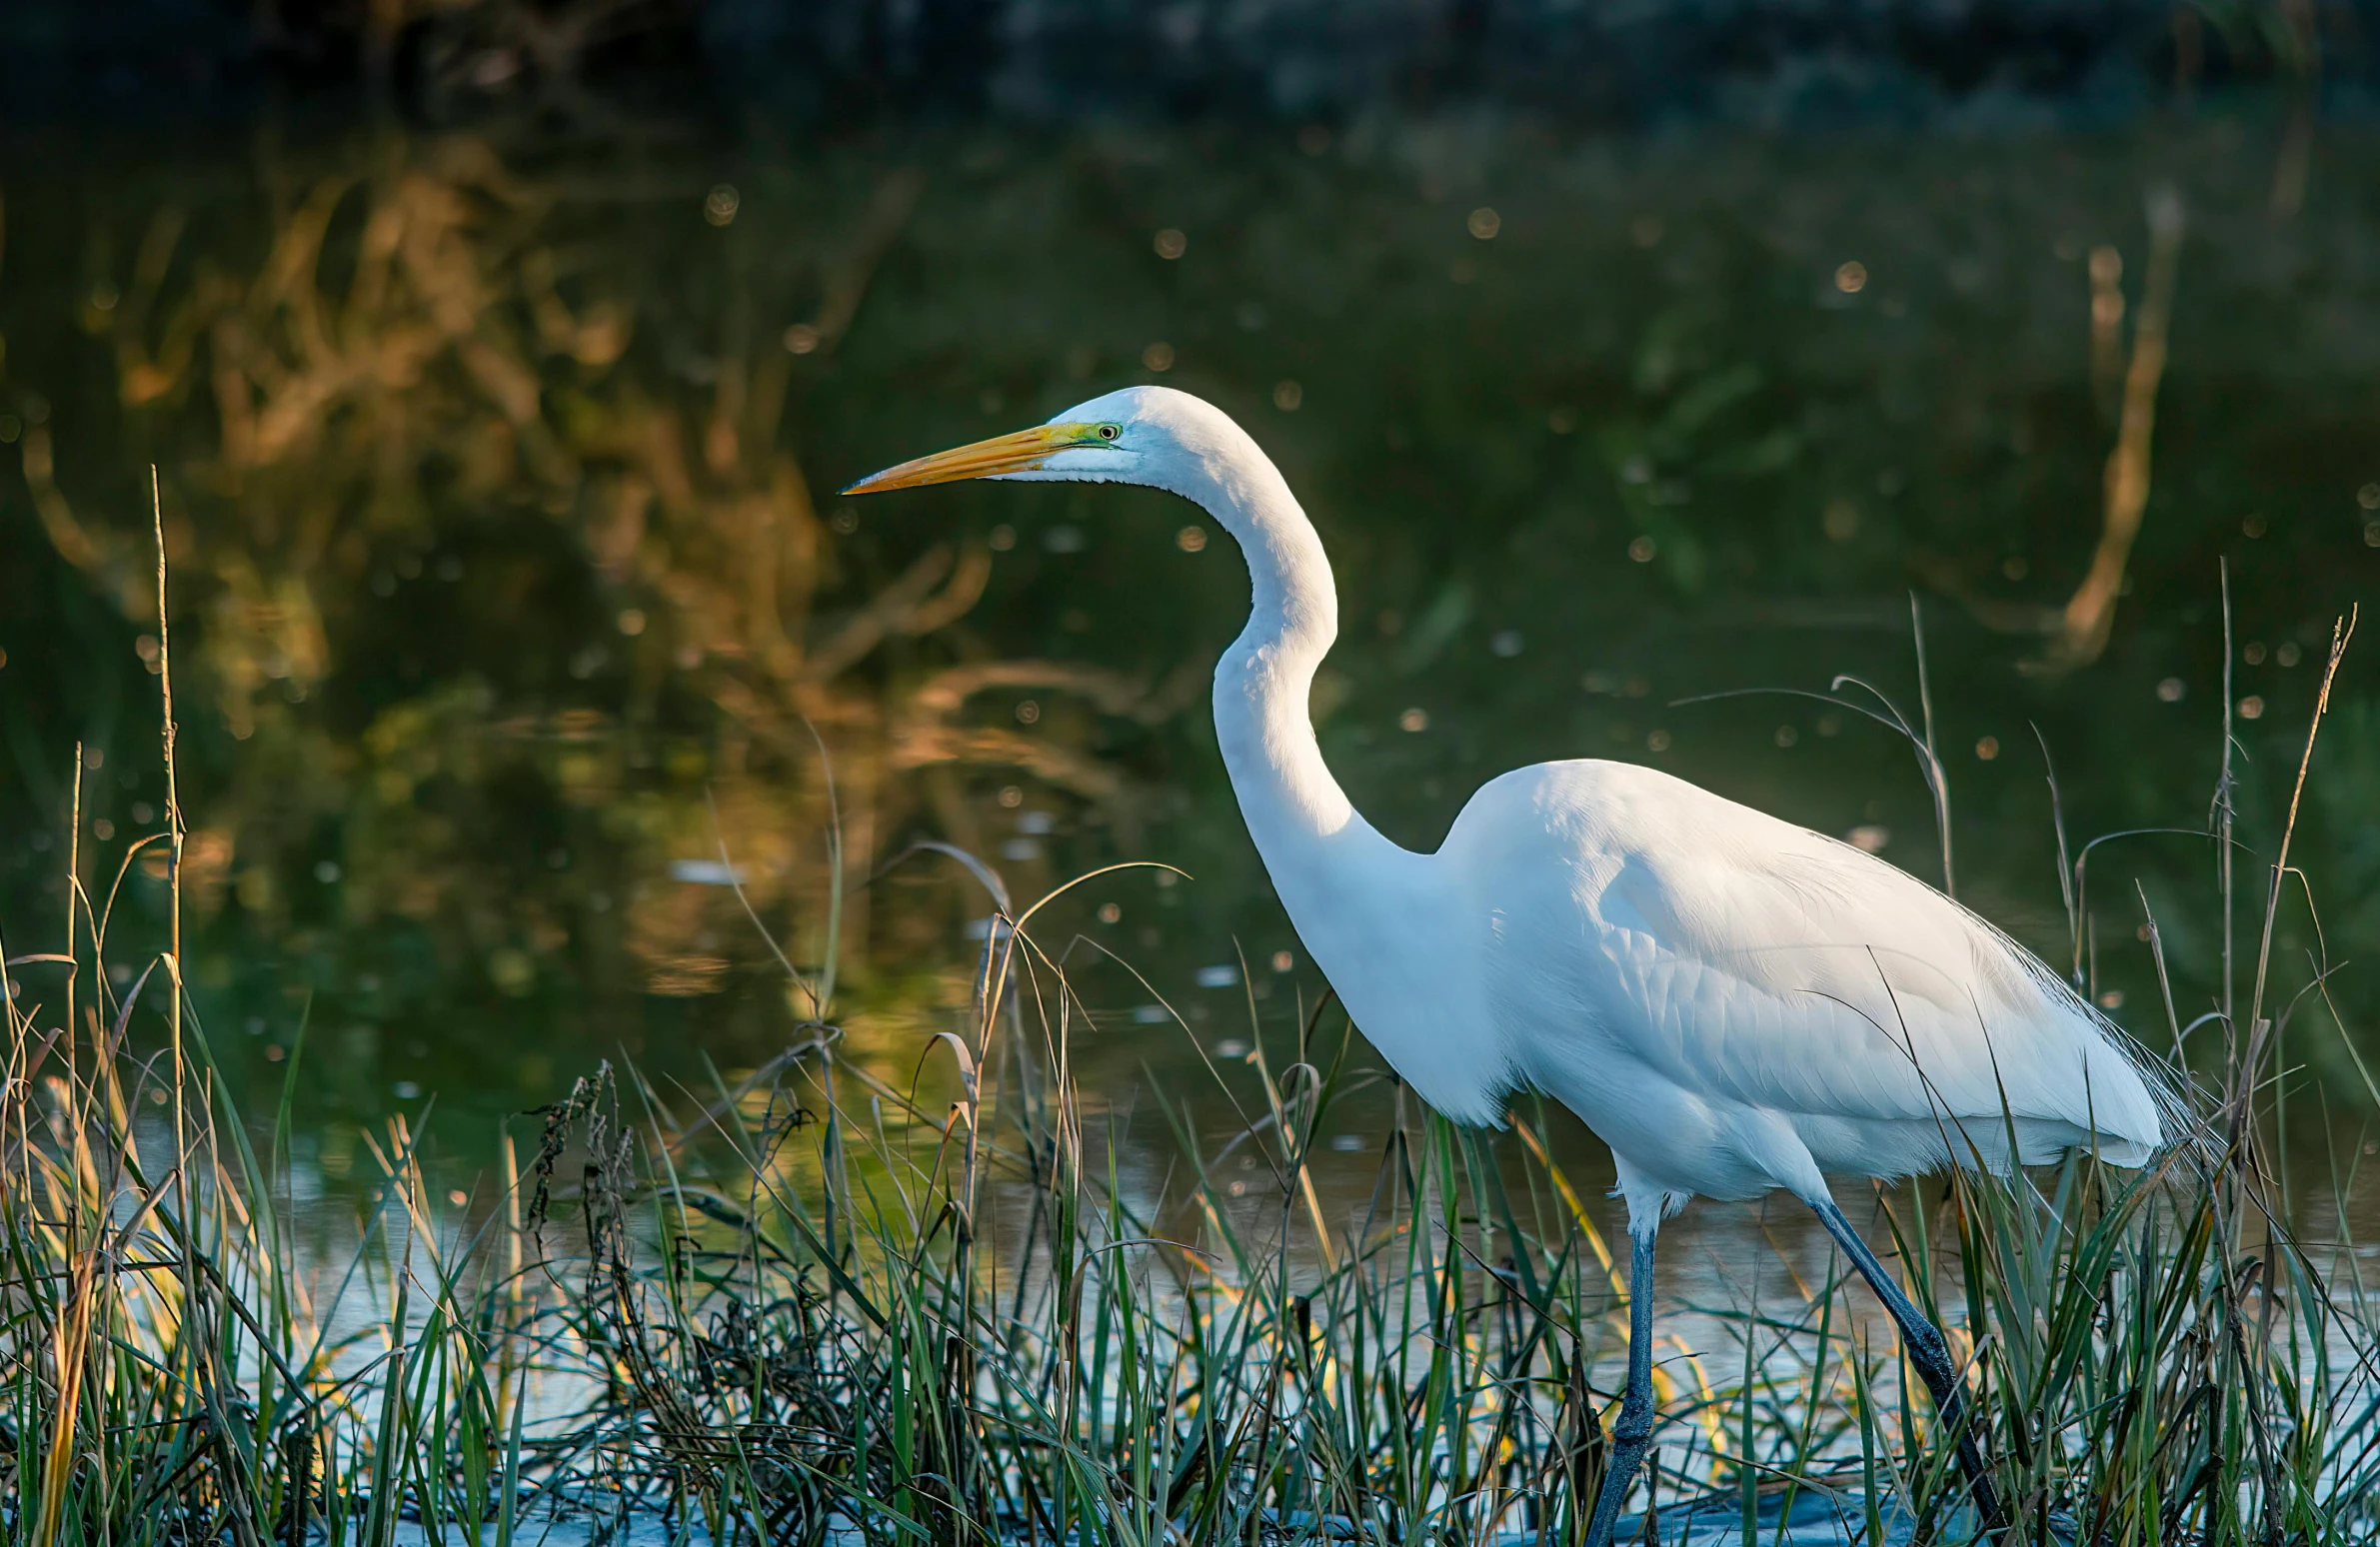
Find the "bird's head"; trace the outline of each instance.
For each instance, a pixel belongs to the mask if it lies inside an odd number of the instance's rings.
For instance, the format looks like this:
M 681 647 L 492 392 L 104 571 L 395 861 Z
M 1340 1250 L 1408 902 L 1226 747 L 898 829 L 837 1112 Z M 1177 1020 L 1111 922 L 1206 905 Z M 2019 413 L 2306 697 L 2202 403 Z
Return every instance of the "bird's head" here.
M 1227 418 L 1197 398 L 1170 389 L 1144 386 L 1112 392 L 1069 408 L 1042 425 L 902 463 L 852 484 L 841 492 L 847 495 L 871 494 L 971 479 L 1132 483 L 1185 492 L 1219 431 L 1238 434 Z

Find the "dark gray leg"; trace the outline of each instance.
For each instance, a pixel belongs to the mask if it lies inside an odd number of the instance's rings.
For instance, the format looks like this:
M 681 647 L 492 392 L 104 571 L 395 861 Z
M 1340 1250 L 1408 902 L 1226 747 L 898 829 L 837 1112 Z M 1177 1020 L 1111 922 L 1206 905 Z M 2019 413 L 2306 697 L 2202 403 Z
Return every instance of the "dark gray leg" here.
M 1964 1388 L 1951 1361 L 1946 1340 L 1907 1297 L 1830 1199 L 1812 1204 L 1822 1222 L 1881 1301 L 1899 1327 L 1908 1356 L 1932 1394 L 1942 1424 L 1954 1435 L 1959 1460 L 1979 1515 L 1992 1538 L 1998 1541 L 2008 1526 L 1964 1405 Z
M 1654 1241 L 1651 1232 L 1640 1235 L 1630 1232 L 1633 1246 L 1629 1290 L 1631 1320 L 1627 1384 L 1612 1436 L 1614 1442 L 1586 1537 L 1586 1547 L 1609 1547 L 1614 1523 L 1634 1473 L 1649 1446 L 1654 1427 L 1654 1407 L 1651 1384 Z

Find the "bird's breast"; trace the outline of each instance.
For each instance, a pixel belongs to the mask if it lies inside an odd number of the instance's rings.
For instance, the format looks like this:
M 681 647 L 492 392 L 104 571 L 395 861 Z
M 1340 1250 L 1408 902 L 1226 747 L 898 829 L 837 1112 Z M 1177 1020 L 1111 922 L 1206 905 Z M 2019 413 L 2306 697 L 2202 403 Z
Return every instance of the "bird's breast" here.
M 1472 933 L 1424 876 L 1371 877 L 1352 893 L 1325 871 L 1308 871 L 1275 881 L 1301 938 L 1356 1026 L 1400 1078 L 1434 1109 L 1454 1120 L 1479 1126 L 1501 1123 L 1503 1094 L 1513 1082 L 1510 1055 L 1488 1013 L 1478 977 L 1482 959 Z

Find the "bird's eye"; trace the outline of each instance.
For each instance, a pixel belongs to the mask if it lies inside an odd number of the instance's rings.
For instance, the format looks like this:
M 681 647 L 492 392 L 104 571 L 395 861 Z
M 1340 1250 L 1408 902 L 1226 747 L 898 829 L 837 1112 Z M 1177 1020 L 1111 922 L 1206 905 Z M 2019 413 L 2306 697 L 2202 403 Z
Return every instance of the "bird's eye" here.
M 1097 433 L 1100 439 L 1111 442 L 1115 441 L 1121 436 L 1121 426 L 1114 424 L 1102 424 L 1098 429 Z

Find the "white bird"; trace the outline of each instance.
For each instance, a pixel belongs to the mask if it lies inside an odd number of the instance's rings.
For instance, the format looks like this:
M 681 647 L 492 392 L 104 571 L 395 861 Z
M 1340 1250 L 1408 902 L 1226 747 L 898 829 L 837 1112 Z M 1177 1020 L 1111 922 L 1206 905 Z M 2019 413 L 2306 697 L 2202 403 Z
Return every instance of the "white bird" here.
M 1602 1547 L 1654 1427 L 1650 1368 L 1653 1247 L 1660 1222 L 1694 1196 L 1742 1200 L 1782 1187 L 1812 1207 L 1892 1315 L 1958 1449 L 1980 1516 L 1994 1529 L 2005 1523 L 1947 1345 L 1864 1244 L 1832 1199 L 1825 1172 L 1895 1178 L 1956 1163 L 2038 1163 L 2083 1146 L 2120 1165 L 2142 1165 L 2164 1140 L 2178 1111 L 2160 1074 L 2039 960 L 1945 895 L 1871 854 L 1639 766 L 1588 760 L 1541 764 L 1496 776 L 1471 797 L 1434 853 L 1410 852 L 1381 835 L 1353 808 L 1321 757 L 1307 712 L 1310 685 L 1337 632 L 1336 590 L 1319 538 L 1273 464 L 1226 414 L 1184 392 L 1144 386 L 1093 398 L 1042 426 L 893 467 L 845 490 L 857 495 L 971 478 L 1129 483 L 1167 490 L 1199 506 L 1235 539 L 1251 572 L 1251 617 L 1214 672 L 1213 712 L 1219 745 L 1247 826 L 1290 919 L 1360 1030 L 1407 1084 L 1448 1118 L 1499 1125 L 1507 1092 L 1531 1086 L 1561 1101 L 1611 1147 L 1632 1243 L 1629 1375 L 1587 1540 Z

